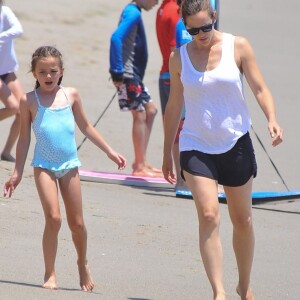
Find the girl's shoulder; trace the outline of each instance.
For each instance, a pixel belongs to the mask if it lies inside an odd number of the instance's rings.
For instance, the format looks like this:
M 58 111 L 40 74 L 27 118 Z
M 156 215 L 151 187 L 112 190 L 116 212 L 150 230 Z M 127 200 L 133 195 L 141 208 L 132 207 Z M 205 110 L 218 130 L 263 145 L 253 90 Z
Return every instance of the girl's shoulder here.
M 71 105 L 75 104 L 73 103 L 79 100 L 80 98 L 78 90 L 74 87 L 61 87 L 66 96 L 70 102 Z
M 78 95 L 78 92 L 76 88 L 74 87 L 67 87 L 63 86 L 65 87 L 61 87 L 64 92 L 65 92 L 67 96 L 74 97 Z

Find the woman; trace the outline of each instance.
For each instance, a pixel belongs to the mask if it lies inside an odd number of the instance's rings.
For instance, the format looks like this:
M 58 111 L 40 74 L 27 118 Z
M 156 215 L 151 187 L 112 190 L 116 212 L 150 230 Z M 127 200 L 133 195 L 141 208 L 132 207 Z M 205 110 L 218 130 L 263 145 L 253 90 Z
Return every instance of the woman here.
M 250 276 L 254 252 L 254 234 L 251 207 L 252 183 L 257 170 L 254 152 L 249 132 L 251 125 L 251 121 L 244 97 L 242 78 L 243 74 L 266 117 L 273 147 L 282 142 L 283 132 L 277 122 L 272 94 L 266 85 L 256 62 L 252 48 L 247 39 L 220 32 L 214 29 L 217 16 L 211 5 L 209 0 L 185 0 L 182 5 L 182 17 L 187 30 L 193 37 L 193 41 L 174 51 L 170 57 L 171 90 L 165 116 L 165 133 L 163 167 L 164 177 L 171 183 L 175 183 L 175 175 L 172 168 L 172 156 L 171 151 L 180 117 L 182 104 L 185 103 L 186 111 L 185 122 L 180 137 L 180 158 L 182 174 L 193 196 L 197 210 L 199 223 L 200 252 L 208 278 L 213 289 L 214 299 L 226 299 L 222 270 L 222 249 L 219 232 L 220 217 L 217 190 L 217 184 L 223 185 L 227 200 L 229 213 L 233 226 L 233 247 L 236 256 L 239 278 L 236 290 L 241 299 L 254 299 L 250 286 Z

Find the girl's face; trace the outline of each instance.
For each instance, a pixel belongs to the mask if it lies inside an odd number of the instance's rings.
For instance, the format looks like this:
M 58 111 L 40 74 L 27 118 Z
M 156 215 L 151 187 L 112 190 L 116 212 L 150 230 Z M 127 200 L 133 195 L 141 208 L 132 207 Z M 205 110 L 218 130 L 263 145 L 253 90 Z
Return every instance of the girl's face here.
M 48 56 L 50 57 L 43 58 L 38 60 L 36 64 L 35 70 L 33 71 L 33 75 L 38 82 L 39 82 L 41 88 L 49 91 L 50 90 L 54 89 L 58 84 L 59 79 L 63 76 L 63 70 L 60 66 L 59 59 L 54 57 Z
M 197 13 L 186 18 L 186 26 L 187 30 L 192 36 L 195 41 L 200 44 L 204 46 L 209 45 L 213 36 L 214 32 L 214 28 L 215 18 L 212 19 L 210 15 L 209 15 L 207 11 L 201 11 Z

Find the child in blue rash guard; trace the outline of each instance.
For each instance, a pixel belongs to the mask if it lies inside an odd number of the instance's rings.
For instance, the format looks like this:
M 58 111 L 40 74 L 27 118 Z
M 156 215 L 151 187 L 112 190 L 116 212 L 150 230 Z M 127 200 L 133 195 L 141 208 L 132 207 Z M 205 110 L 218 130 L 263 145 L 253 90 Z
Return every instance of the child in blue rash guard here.
M 162 176 L 161 170 L 156 169 L 147 162 L 146 156 L 147 148 L 155 116 L 157 113 L 157 107 L 153 102 L 147 88 L 143 82 L 148 56 L 146 36 L 142 16 L 142 9 L 148 11 L 159 2 L 156 0 L 136 0 L 128 4 L 124 9 L 121 15 L 118 26 L 111 37 L 110 52 L 110 73 L 114 84 L 118 91 L 119 106 L 121 111 L 131 111 L 133 119 L 132 137 L 134 150 L 134 161 L 132 165 L 132 174 L 137 176 L 160 177 Z

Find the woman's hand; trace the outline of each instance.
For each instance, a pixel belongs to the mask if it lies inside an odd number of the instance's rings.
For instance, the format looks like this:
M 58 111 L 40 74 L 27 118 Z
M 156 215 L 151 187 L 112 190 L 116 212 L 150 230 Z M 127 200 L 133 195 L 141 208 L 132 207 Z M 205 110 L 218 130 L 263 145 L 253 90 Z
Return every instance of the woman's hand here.
M 164 156 L 163 161 L 162 170 L 164 177 L 169 183 L 174 184 L 177 182 L 176 176 L 173 171 L 173 164 L 172 155 L 168 156 L 169 157 Z
M 272 146 L 274 146 L 274 147 L 280 144 L 283 140 L 283 130 L 276 121 L 272 121 L 274 122 L 269 122 L 268 129 L 269 129 L 270 135 L 272 139 Z

